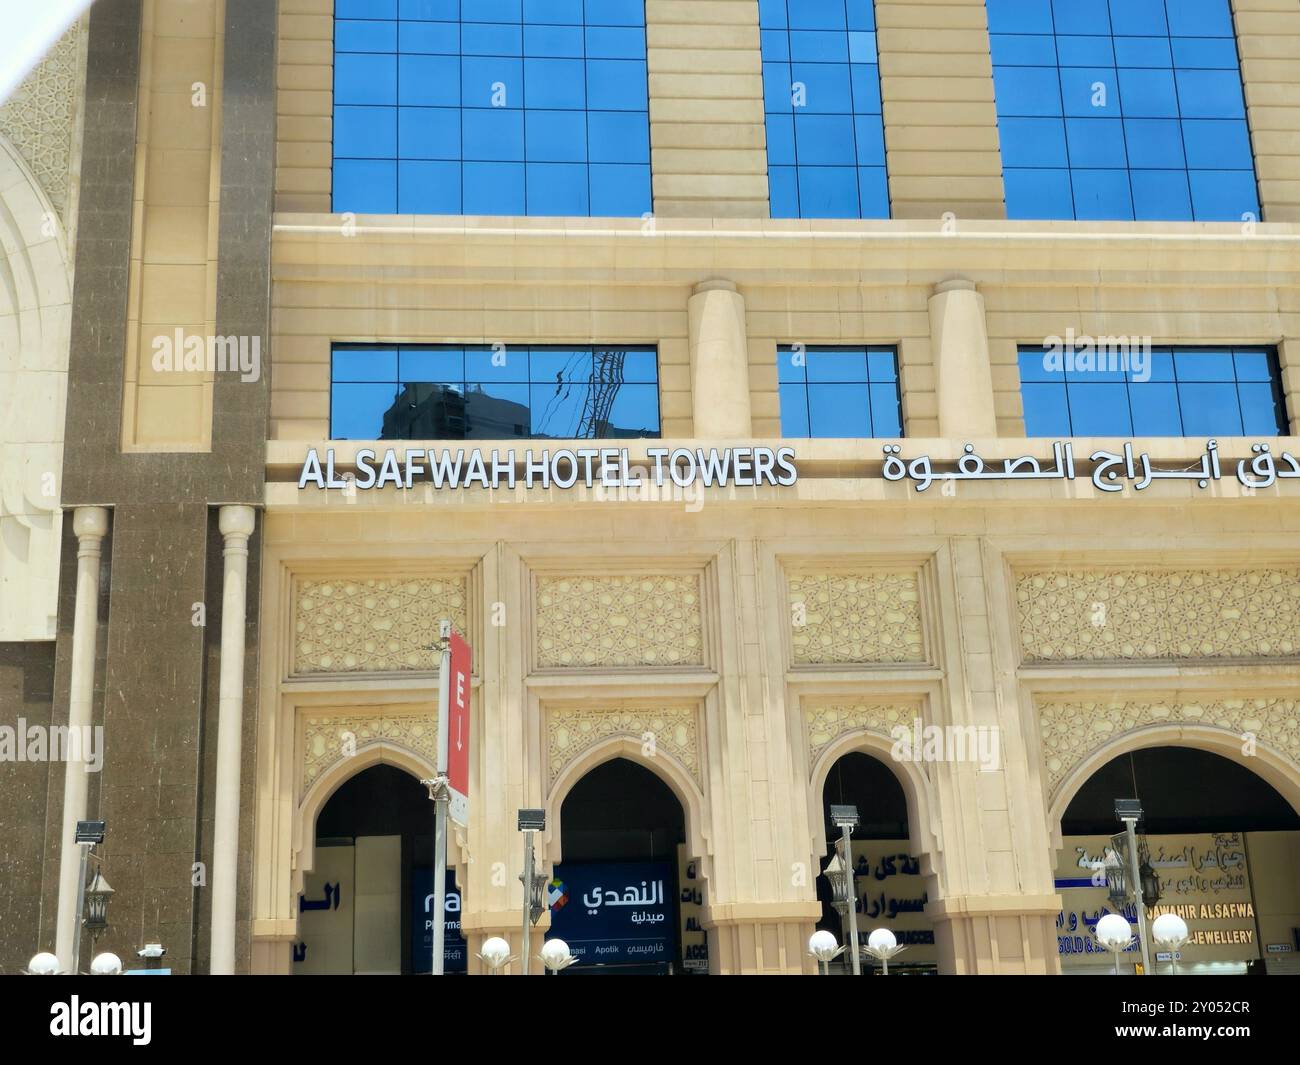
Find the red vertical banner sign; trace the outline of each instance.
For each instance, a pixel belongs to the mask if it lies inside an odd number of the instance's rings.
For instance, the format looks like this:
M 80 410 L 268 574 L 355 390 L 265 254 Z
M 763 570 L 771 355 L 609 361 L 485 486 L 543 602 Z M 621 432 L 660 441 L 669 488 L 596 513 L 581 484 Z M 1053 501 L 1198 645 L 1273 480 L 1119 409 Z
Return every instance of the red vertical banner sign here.
M 471 675 L 472 671 L 471 650 L 461 635 L 453 632 L 450 638 L 450 665 L 449 704 L 446 740 L 448 785 L 450 794 L 448 811 L 452 820 L 463 827 L 467 826 L 468 818 Z

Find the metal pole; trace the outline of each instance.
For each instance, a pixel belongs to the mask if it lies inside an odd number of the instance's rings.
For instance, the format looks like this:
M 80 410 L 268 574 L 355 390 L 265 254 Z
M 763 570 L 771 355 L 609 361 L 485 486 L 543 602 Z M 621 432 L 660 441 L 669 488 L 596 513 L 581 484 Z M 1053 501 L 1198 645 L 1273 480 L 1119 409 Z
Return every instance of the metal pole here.
M 860 966 L 856 914 L 856 884 L 851 851 L 851 828 L 847 825 L 841 825 L 841 831 L 848 900 L 847 912 L 849 924 L 849 949 L 851 953 L 852 973 L 856 976 L 860 975 Z
M 75 929 L 71 945 L 71 966 L 69 972 L 73 974 L 79 974 L 79 959 L 81 944 L 88 857 L 92 844 L 82 843 L 80 847 L 80 859 L 78 888 L 76 900 L 76 918 Z
M 1129 848 L 1131 882 L 1133 886 L 1133 892 L 1138 918 L 1140 950 L 1143 962 L 1143 975 L 1151 974 L 1151 961 L 1149 953 L 1145 904 L 1142 897 L 1142 884 L 1140 879 L 1136 830 L 1136 821 L 1130 817 L 1125 819 Z
M 522 975 L 529 975 L 531 927 L 531 898 L 534 875 L 534 862 L 533 833 L 525 830 L 524 875 L 522 937 Z
M 448 760 L 450 676 L 450 622 L 443 621 L 441 627 L 441 650 L 439 672 L 439 702 L 437 722 L 437 777 L 435 801 L 434 874 L 434 898 L 432 975 L 444 975 L 444 937 L 445 933 L 447 812 L 448 799 L 446 777 Z

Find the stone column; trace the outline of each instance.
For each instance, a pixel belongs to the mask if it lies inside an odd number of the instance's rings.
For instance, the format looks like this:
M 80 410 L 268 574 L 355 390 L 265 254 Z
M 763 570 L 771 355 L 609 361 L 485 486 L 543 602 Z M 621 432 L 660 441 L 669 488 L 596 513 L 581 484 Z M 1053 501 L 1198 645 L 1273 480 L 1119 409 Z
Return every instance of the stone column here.
M 236 960 L 235 932 L 239 857 L 238 844 L 246 627 L 248 542 L 256 524 L 254 508 L 240 504 L 220 507 L 219 527 L 224 539 L 224 562 L 213 856 L 211 875 L 211 974 L 234 975 Z
M 101 543 L 108 530 L 108 510 L 100 507 L 77 507 L 73 513 L 73 528 L 78 540 L 78 554 L 70 684 L 68 730 L 78 738 L 69 744 L 69 754 L 76 752 L 78 758 L 66 758 L 60 848 L 59 887 L 56 932 L 56 953 L 63 971 L 70 971 L 76 942 L 81 930 L 81 915 L 77 911 L 80 865 L 79 846 L 74 842 L 77 822 L 86 818 L 88 786 L 84 738 L 92 723 Z
M 712 279 L 696 286 L 688 303 L 689 337 L 693 398 L 694 436 L 701 440 L 746 438 L 752 434 L 749 375 L 744 300 L 732 282 Z
M 940 437 L 965 440 L 996 437 L 997 431 L 984 301 L 972 281 L 957 278 L 938 283 L 929 302 L 931 340 L 935 371 Z

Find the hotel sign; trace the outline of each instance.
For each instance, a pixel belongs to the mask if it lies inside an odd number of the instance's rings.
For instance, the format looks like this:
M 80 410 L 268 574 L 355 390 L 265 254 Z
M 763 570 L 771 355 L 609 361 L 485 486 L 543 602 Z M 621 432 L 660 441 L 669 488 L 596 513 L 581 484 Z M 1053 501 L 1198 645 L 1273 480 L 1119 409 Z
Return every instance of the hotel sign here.
M 614 447 L 507 450 L 428 448 L 385 449 L 382 455 L 366 447 L 356 452 L 356 478 L 336 475 L 334 449 L 327 449 L 323 463 L 316 449 L 308 451 L 298 482 L 298 488 L 378 490 L 387 487 L 409 490 L 417 484 L 430 484 L 436 488 L 572 488 L 580 482 L 588 488 L 635 489 L 650 485 L 722 487 L 791 486 L 797 481 L 793 448 L 773 448 L 762 446 L 738 446 L 719 449 L 650 447 L 646 451 L 648 467 L 632 466 L 627 449 Z

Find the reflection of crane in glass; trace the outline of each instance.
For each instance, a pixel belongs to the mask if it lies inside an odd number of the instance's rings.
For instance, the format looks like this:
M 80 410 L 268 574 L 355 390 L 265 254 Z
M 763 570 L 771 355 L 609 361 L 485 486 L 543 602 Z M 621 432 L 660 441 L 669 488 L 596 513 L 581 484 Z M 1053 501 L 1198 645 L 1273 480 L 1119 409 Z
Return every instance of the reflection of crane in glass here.
M 592 439 L 603 438 L 606 434 L 613 405 L 624 380 L 625 351 L 609 350 L 593 352 L 594 362 L 590 386 L 587 391 L 575 438 L 580 439 Z

